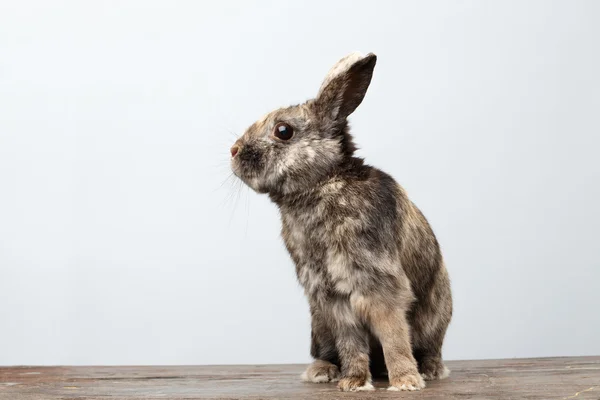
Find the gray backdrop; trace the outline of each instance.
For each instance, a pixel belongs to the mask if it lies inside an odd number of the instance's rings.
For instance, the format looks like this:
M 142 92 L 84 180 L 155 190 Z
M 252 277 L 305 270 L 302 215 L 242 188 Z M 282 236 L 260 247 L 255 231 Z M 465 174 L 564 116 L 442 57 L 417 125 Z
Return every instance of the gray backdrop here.
M 408 1 L 223 1 L 219 2 L 167 1 L 38 1 L 0 2 L 0 364 L 144 364 L 285 363 L 309 361 L 309 314 L 291 262 L 281 242 L 277 209 L 266 199 L 227 179 L 229 148 L 237 134 L 270 109 L 303 101 L 315 94 L 325 73 L 338 58 L 353 50 L 378 53 L 379 59 L 370 91 L 351 120 L 362 157 L 397 177 L 430 220 L 442 244 L 453 283 L 456 311 L 445 345 L 445 358 L 458 359 L 600 354 L 598 226 L 599 222 L 600 1 Z

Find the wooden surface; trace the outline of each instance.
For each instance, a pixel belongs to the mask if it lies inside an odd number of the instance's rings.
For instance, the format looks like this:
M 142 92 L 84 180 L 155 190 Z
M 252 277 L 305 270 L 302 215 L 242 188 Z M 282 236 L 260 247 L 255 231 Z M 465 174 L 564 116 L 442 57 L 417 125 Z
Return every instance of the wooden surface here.
M 419 392 L 389 392 L 381 389 L 386 387 L 386 381 L 375 382 L 378 388 L 376 392 L 346 393 L 338 392 L 334 384 L 312 384 L 300 382 L 299 376 L 305 366 L 299 365 L 247 366 L 110 367 L 0 367 L 0 400 L 61 399 L 101 399 L 105 400 L 122 399 L 350 399 L 504 399 L 600 399 L 600 357 L 581 357 L 577 358 L 561 358 L 447 362 L 452 371 L 451 377 L 443 381 L 429 382 L 427 388 Z

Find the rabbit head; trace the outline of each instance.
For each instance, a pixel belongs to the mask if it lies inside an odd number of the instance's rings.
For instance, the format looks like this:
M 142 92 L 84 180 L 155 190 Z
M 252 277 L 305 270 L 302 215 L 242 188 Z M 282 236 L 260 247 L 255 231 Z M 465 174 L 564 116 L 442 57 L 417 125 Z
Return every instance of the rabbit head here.
M 376 56 L 372 53 L 365 55 L 358 53 L 352 53 L 338 61 L 331 69 L 325 78 L 316 97 L 302 104 L 278 109 L 271 112 L 250 126 L 231 149 L 231 164 L 233 172 L 256 192 L 277 195 L 287 195 L 304 191 L 311 188 L 333 173 L 352 157 L 355 147 L 348 131 L 347 117 L 361 104 L 370 83 L 376 62 Z

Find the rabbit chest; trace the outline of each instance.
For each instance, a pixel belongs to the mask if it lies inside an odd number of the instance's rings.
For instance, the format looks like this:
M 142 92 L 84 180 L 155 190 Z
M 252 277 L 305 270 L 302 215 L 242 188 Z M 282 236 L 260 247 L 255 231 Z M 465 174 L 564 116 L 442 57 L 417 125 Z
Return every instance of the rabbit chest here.
M 327 297 L 330 292 L 348 292 L 352 286 L 352 274 L 351 268 L 342 252 L 337 251 L 338 245 L 336 238 L 332 237 L 331 229 L 327 225 L 327 221 L 316 214 L 293 214 L 283 215 L 283 237 L 287 248 L 295 264 L 297 277 L 308 297 Z
M 334 295 L 350 295 L 357 292 L 363 292 L 380 283 L 386 274 L 393 274 L 394 255 L 381 246 L 382 237 L 385 233 L 387 226 L 373 226 L 371 219 L 363 213 L 371 207 L 362 199 L 358 199 L 362 204 L 350 201 L 344 196 L 330 196 L 311 203 L 310 206 L 291 209 L 282 208 L 282 235 L 286 246 L 296 266 L 297 277 L 309 298 L 326 299 Z

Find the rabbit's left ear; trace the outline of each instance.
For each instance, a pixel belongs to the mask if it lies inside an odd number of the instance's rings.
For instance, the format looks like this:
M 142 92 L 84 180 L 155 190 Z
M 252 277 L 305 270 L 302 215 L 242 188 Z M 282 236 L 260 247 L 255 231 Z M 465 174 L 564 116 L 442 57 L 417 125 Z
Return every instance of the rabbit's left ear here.
M 315 101 L 319 109 L 329 117 L 337 121 L 345 120 L 361 103 L 365 95 L 370 83 L 377 58 L 375 54 L 371 53 L 364 55 L 357 53 L 351 53 L 337 62 L 331 69 L 324 80 Z

